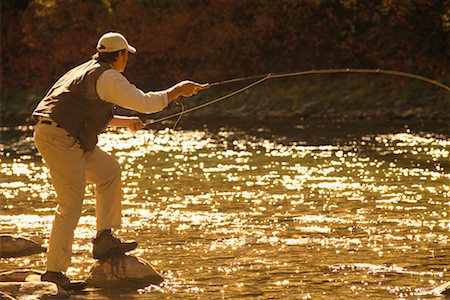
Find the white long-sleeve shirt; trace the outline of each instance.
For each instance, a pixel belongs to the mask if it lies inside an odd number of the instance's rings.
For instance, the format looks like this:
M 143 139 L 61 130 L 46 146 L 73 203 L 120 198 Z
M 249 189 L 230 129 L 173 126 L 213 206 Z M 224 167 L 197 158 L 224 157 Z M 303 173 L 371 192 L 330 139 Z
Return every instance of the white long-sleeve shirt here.
M 163 91 L 157 92 L 149 92 L 145 93 L 129 82 L 121 73 L 114 69 L 110 69 L 103 72 L 103 74 L 98 78 L 96 86 L 98 95 L 101 99 L 118 105 L 124 108 L 147 114 L 161 111 L 163 109 L 168 105 L 168 97 L 167 92 Z

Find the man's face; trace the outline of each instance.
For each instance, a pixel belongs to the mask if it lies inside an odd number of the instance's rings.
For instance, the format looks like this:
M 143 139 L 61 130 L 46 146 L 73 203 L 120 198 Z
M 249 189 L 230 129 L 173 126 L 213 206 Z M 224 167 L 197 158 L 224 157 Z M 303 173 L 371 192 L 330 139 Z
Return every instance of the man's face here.
M 118 61 L 119 71 L 122 72 L 125 70 L 128 60 L 128 50 L 124 50 L 126 51 L 120 51 L 118 55 Z

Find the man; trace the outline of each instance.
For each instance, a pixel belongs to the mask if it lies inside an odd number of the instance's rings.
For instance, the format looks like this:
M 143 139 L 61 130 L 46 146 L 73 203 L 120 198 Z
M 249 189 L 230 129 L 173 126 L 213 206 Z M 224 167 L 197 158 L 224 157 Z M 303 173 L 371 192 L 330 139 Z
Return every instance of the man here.
M 86 182 L 94 183 L 96 191 L 96 223 L 97 235 L 93 242 L 93 258 L 102 259 L 123 254 L 136 248 L 137 242 L 125 242 L 113 236 L 110 230 L 121 226 L 121 204 L 122 196 L 120 167 L 115 159 L 97 147 L 98 136 L 106 126 L 126 127 L 133 131 L 146 127 L 138 117 L 113 116 L 113 109 L 116 105 L 143 113 L 152 113 L 162 110 L 172 101 L 180 97 L 192 96 L 209 85 L 187 81 L 183 81 L 164 91 L 144 93 L 133 85 L 120 73 L 126 69 L 129 53 L 135 53 L 136 49 L 128 44 L 124 36 L 111 31 L 100 38 L 97 45 L 97 52 L 93 59 L 69 71 L 57 81 L 33 112 L 33 116 L 37 121 L 34 136 L 36 146 L 49 168 L 52 180 L 57 196 L 57 205 L 51 232 L 47 257 L 47 270 L 41 280 L 54 282 L 65 289 L 78 290 L 85 288 L 85 282 L 72 282 L 63 274 L 70 264 L 74 231 L 78 223 L 81 214 Z

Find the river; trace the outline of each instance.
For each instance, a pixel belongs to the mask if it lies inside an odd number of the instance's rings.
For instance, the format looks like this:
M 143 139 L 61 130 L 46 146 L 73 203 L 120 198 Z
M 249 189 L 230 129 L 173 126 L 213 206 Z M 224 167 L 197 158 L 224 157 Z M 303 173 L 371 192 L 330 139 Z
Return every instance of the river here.
M 123 130 L 110 130 L 101 135 L 99 146 L 116 156 L 121 164 L 125 198 L 123 202 L 123 229 L 117 234 L 123 238 L 137 240 L 140 247 L 131 253 L 150 262 L 167 279 L 162 285 L 129 291 L 90 290 L 71 299 L 318 299 L 400 299 L 441 299 L 428 293 L 433 287 L 450 280 L 450 130 L 448 124 L 436 123 L 411 125 L 406 122 L 367 122 L 329 123 L 306 121 L 276 121 L 235 125 L 229 120 L 223 124 L 185 125 L 177 130 L 159 128 L 133 133 Z M 0 233 L 40 237 L 47 244 L 55 202 L 55 194 L 50 182 L 48 170 L 35 150 L 32 140 L 32 126 L 1 127 Z M 79 279 L 86 278 L 93 260 L 91 256 L 92 239 L 95 234 L 95 204 L 93 186 L 88 186 L 83 213 L 75 233 L 74 256 L 67 275 Z M 28 267 L 44 270 L 44 254 L 24 258 L 0 259 L 0 271 Z

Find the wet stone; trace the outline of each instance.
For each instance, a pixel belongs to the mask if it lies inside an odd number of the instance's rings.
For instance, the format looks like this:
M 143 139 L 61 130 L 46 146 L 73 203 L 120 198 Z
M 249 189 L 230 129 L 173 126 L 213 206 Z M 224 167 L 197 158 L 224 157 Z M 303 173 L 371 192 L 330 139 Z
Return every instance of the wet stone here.
M 435 295 L 441 295 L 450 296 L 450 281 L 440 285 L 434 289 L 433 288 L 432 294 Z
M 41 253 L 46 251 L 46 248 L 43 247 L 38 243 L 30 239 L 19 237 L 14 237 L 10 235 L 0 235 L 0 258 L 9 258 L 25 256 Z
M 98 260 L 92 267 L 87 282 L 89 287 L 110 288 L 140 288 L 152 285 L 157 285 L 163 282 L 164 278 L 145 260 L 133 256 L 125 255 L 123 256 L 118 256 L 103 260 Z
M 1 299 L 10 297 L 10 299 L 16 299 L 14 298 L 31 300 L 34 299 L 60 299 L 69 297 L 70 293 L 60 288 L 56 284 L 49 282 L 0 282 L 0 291 L 2 292 Z
M 38 270 L 28 269 L 22 269 L 18 270 L 8 271 L 0 273 L 0 282 L 20 282 L 27 281 L 27 278 L 31 275 L 42 275 L 44 272 Z

